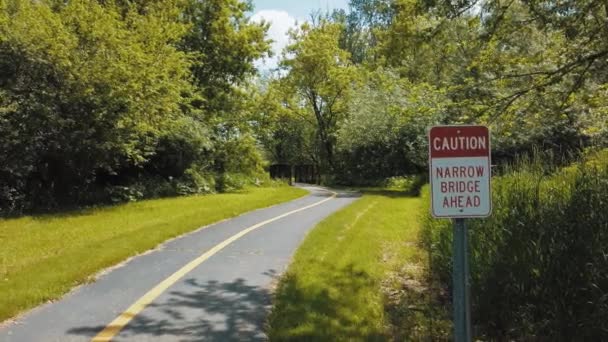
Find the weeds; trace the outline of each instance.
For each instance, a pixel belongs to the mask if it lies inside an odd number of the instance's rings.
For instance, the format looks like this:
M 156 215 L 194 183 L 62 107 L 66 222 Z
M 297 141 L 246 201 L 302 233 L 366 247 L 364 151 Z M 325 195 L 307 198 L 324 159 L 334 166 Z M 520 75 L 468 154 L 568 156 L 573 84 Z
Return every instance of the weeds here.
M 604 151 L 576 164 L 557 170 L 536 159 L 523 160 L 493 180 L 493 214 L 490 218 L 469 220 L 472 297 L 472 311 L 475 335 L 479 338 L 493 340 L 607 340 L 608 334 L 608 223 L 608 152 Z M 423 241 L 430 254 L 431 271 L 447 289 L 451 283 L 451 223 L 446 220 L 434 220 L 427 213 L 424 220 Z M 428 203 L 428 187 L 422 193 Z

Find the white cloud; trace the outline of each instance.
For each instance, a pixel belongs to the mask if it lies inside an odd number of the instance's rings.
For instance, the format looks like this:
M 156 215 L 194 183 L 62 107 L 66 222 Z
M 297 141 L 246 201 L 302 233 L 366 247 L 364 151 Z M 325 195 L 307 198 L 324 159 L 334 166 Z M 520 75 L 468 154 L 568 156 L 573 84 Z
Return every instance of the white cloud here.
M 281 52 L 288 43 L 288 30 L 296 25 L 297 21 L 294 17 L 290 16 L 288 12 L 279 10 L 260 10 L 251 17 L 251 20 L 255 22 L 260 22 L 263 20 L 271 24 L 267 34 L 269 38 L 273 40 L 272 49 L 274 56 L 266 59 L 256 61 L 256 66 L 260 69 L 272 69 L 277 67 Z

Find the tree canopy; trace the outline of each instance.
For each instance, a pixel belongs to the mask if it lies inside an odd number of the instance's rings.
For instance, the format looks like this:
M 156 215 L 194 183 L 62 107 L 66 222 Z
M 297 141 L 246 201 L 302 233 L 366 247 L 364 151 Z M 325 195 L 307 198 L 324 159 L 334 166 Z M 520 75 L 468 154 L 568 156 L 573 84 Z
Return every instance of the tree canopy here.
M 371 183 L 390 177 L 422 172 L 426 166 L 426 129 L 433 124 L 487 124 L 492 128 L 495 161 L 502 162 L 538 148 L 569 156 L 591 145 L 606 145 L 608 138 L 608 44 L 606 2 L 595 0 L 541 1 L 506 0 L 450 1 L 426 0 L 351 0 L 348 8 L 317 14 L 293 29 L 276 73 L 259 76 L 254 61 L 270 55 L 271 41 L 265 36 L 270 24 L 250 22 L 251 2 L 238 0 L 102 1 L 0 0 L 0 205 L 3 212 L 127 200 L 149 197 L 227 190 L 263 179 L 267 163 L 313 164 L 326 182 Z
M 264 37 L 267 25 L 249 23 L 244 13 L 251 7 L 246 3 L 235 1 L 138 1 L 134 2 L 81 0 L 68 2 L 52 1 L 1 0 L 0 9 L 0 202 L 3 209 L 44 207 L 74 203 L 93 203 L 105 198 L 128 198 L 144 196 L 146 191 L 157 192 L 157 188 L 190 189 L 213 188 L 214 177 L 201 176 L 219 170 L 223 172 L 249 173 L 248 166 L 237 170 L 216 166 L 227 146 L 216 127 L 226 121 L 225 108 L 231 108 L 231 115 L 238 116 L 240 96 L 235 89 L 255 71 L 251 62 L 268 52 L 270 42 Z M 252 155 L 260 154 L 249 136 L 244 132 L 231 140 Z M 183 184 L 176 184 L 173 178 L 186 177 Z M 156 178 L 150 185 L 140 184 Z
M 503 0 L 449 2 L 441 1 L 401 0 L 353 1 L 348 10 L 338 10 L 318 17 L 313 25 L 307 24 L 292 34 L 292 45 L 287 49 L 282 63 L 284 75 L 279 82 L 292 84 L 290 96 L 299 98 L 297 112 L 292 106 L 284 108 L 302 117 L 313 116 L 318 119 L 311 125 L 316 134 L 308 144 L 317 146 L 316 164 L 332 179 L 349 182 L 402 175 L 425 168 L 425 131 L 431 124 L 486 124 L 492 128 L 495 161 L 507 161 L 538 148 L 552 151 L 560 155 L 574 154 L 593 144 L 605 145 L 607 136 L 606 67 L 606 27 L 607 8 L 603 2 L 574 0 L 566 2 Z M 321 105 L 315 108 L 315 96 L 322 105 L 337 103 L 339 119 L 327 125 Z M 331 91 L 323 96 L 324 86 Z M 331 168 L 323 168 L 323 163 L 331 164 Z

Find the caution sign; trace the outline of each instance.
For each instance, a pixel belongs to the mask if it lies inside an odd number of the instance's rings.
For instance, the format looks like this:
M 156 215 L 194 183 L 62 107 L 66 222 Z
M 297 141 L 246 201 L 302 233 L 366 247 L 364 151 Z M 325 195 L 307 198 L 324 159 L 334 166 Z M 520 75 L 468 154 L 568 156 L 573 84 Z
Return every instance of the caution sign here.
M 490 181 L 491 177 L 490 142 L 489 129 L 484 126 L 434 126 L 429 132 L 429 172 L 431 187 L 432 215 L 441 218 L 488 217 L 491 212 L 491 204 Z

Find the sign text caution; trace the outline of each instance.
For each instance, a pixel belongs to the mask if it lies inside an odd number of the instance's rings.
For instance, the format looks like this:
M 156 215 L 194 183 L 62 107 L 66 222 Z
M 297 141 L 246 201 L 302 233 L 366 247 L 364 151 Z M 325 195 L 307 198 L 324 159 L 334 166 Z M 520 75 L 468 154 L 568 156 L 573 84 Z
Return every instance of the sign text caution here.
M 432 197 L 432 214 L 436 217 L 452 218 L 475 217 L 485 217 L 490 215 L 491 209 L 490 180 L 491 176 L 490 163 L 490 139 L 488 127 L 483 126 L 435 126 L 429 132 L 429 160 Z

